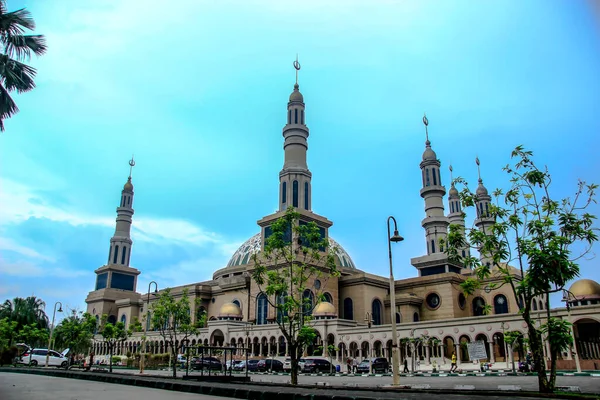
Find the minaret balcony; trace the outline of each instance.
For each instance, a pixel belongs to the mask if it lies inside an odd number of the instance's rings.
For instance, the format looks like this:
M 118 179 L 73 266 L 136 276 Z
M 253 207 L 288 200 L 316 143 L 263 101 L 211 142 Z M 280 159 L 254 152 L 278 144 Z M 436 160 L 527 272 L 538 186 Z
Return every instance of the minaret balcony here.
M 420 190 L 420 194 L 422 198 L 424 198 L 428 195 L 433 194 L 437 194 L 442 196 L 446 194 L 446 190 L 445 186 L 441 185 L 433 185 L 424 187 Z

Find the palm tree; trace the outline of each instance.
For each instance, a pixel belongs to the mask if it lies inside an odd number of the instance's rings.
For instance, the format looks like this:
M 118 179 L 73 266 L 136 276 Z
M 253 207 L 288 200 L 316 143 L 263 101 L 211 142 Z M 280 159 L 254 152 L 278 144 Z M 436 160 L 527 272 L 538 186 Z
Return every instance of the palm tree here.
M 45 302 L 35 296 L 31 296 L 26 298 L 15 298 L 12 300 L 6 300 L 0 307 L 0 319 L 7 318 L 11 321 L 15 321 L 18 323 L 16 331 L 18 331 L 25 325 L 35 324 L 40 328 L 47 328 L 49 324 L 49 320 L 44 310 L 45 308 Z
M 5 130 L 3 121 L 20 111 L 8 92 L 16 91 L 20 93 L 29 91 L 35 88 L 34 78 L 36 74 L 35 69 L 22 62 L 29 61 L 32 53 L 38 56 L 43 55 L 47 49 L 44 35 L 25 35 L 25 30 L 35 30 L 35 23 L 30 12 L 23 8 L 12 12 L 7 12 L 6 0 L 0 0 L 0 43 L 4 46 L 4 50 L 0 55 L 0 132 Z

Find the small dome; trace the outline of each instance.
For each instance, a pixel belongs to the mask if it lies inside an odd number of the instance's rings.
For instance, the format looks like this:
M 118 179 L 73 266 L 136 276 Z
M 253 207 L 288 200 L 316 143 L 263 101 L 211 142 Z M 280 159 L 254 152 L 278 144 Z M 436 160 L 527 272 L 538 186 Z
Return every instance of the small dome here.
M 294 86 L 294 90 L 290 96 L 289 99 L 290 102 L 302 102 L 303 104 L 303 96 L 300 92 L 299 89 L 299 85 L 296 83 Z
M 449 197 L 452 198 L 457 198 L 459 197 L 459 193 L 455 186 L 454 187 L 453 183 L 449 191 Z
M 576 298 L 580 298 L 584 297 L 589 298 L 596 297 L 600 297 L 600 284 L 590 279 L 580 279 L 572 284 L 569 290 Z
M 133 187 L 134 188 L 131 182 L 131 177 L 129 177 L 127 182 L 126 183 L 123 188 L 123 190 L 132 191 L 133 191 Z
M 476 190 L 476 195 L 479 196 L 487 196 L 488 194 L 488 192 L 487 188 L 483 185 L 481 178 L 479 181 L 479 184 Z
M 242 312 L 240 308 L 240 307 L 233 303 L 228 302 L 222 305 L 219 312 L 219 317 L 222 318 L 241 318 L 242 316 Z
M 437 156 L 435 152 L 432 149 L 430 145 L 430 141 L 428 139 L 426 142 L 426 149 L 423 154 L 423 161 L 435 161 L 437 160 Z
M 314 317 L 315 316 L 337 316 L 336 311 L 334 305 L 328 302 L 324 301 L 323 301 L 316 306 L 313 312 Z

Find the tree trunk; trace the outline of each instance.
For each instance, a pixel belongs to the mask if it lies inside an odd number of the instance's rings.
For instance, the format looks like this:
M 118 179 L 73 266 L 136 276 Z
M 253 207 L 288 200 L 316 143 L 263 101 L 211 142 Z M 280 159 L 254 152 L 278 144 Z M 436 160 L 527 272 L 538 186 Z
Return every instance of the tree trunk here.
M 298 357 L 297 344 L 293 342 L 289 343 L 289 349 L 291 360 L 291 385 L 297 385 L 298 383 L 298 362 L 299 358 Z
M 172 344 L 171 346 L 172 362 L 172 366 L 173 378 L 176 378 L 176 373 L 177 367 L 176 369 L 177 359 L 177 346 Z
M 534 321 L 532 321 L 530 316 L 527 312 L 522 315 L 527 324 L 529 337 L 529 343 L 533 356 L 535 367 L 535 371 L 537 372 L 538 380 L 538 391 L 542 393 L 552 393 L 554 389 L 550 384 L 547 377 L 543 349 L 543 340 L 534 325 Z
M 109 372 L 112 373 L 112 366 L 113 350 L 113 346 L 111 345 L 109 345 Z

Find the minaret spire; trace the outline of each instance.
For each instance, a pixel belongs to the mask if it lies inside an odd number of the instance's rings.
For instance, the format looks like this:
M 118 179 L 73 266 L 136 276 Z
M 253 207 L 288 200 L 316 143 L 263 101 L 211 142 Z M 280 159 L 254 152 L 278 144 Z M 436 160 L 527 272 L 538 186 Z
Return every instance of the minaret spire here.
M 457 225 L 461 230 L 464 237 L 465 232 L 465 216 L 462 211 L 460 201 L 459 193 L 455 186 L 453 179 L 453 168 L 450 164 L 449 168 L 451 181 L 451 187 L 449 191 L 448 202 L 450 212 L 447 217 L 449 221 L 450 225 Z M 462 257 L 465 258 L 470 254 L 468 245 L 463 248 L 459 249 Z
M 123 266 L 129 266 L 131 251 L 132 241 L 130 237 L 130 233 L 132 221 L 132 217 L 134 213 L 133 206 L 134 188 L 132 182 L 132 170 L 135 165 L 133 156 L 129 162 L 130 170 L 127 181 L 123 187 L 120 204 L 117 210 L 116 226 L 114 234 L 110 241 L 110 247 L 108 261 L 109 265 L 113 264 Z
M 422 225 L 426 233 L 426 241 L 428 254 L 440 253 L 443 252 L 443 248 L 440 244 L 440 240 L 445 238 L 447 234 L 448 220 L 444 213 L 444 209 L 443 198 L 446 192 L 445 188 L 442 184 L 440 169 L 441 164 L 431 146 L 428 133 L 428 129 L 429 121 L 425 114 L 422 119 L 425 129 L 426 137 L 425 148 L 420 165 L 422 171 L 423 187 L 421 190 L 421 196 L 425 201 L 425 209 L 426 217 L 422 221 Z
M 491 234 L 491 227 L 494 223 L 494 218 L 490 216 L 490 211 L 489 209 L 491 201 L 491 197 L 488 192 L 487 188 L 483 184 L 480 169 L 480 162 L 477 156 L 475 160 L 478 171 L 478 186 L 476 190 L 475 203 L 477 213 L 477 217 L 474 222 L 476 227 L 482 232 L 486 234 Z M 483 264 L 490 265 L 492 261 L 490 257 L 482 255 L 480 251 L 480 259 Z
M 311 179 L 312 175 L 307 166 L 307 157 L 309 130 L 305 123 L 305 106 L 303 96 L 299 90 L 298 73 L 301 68 L 297 55 L 293 65 L 296 75 L 296 81 L 287 106 L 287 124 L 283 127 L 284 145 L 284 163 L 283 168 L 280 172 L 279 211 L 283 211 L 290 207 L 311 211 Z
M 130 161 L 129 160 L 130 169 L 129 178 L 128 177 L 129 181 L 132 177 L 132 170 L 135 165 L 134 157 L 132 154 L 132 157 Z

